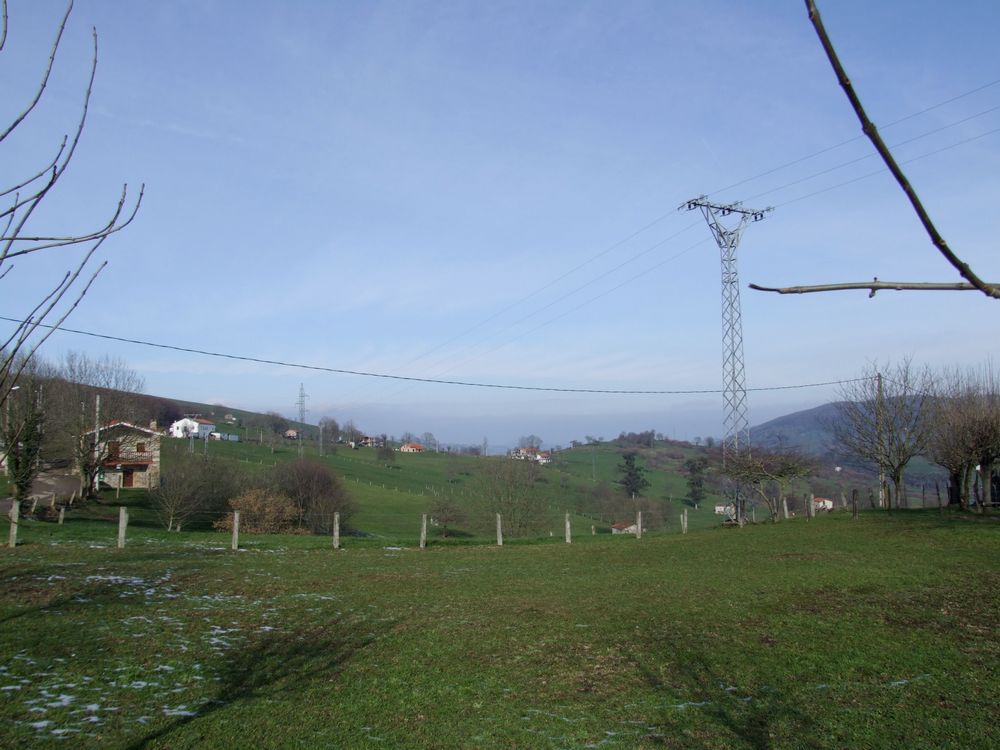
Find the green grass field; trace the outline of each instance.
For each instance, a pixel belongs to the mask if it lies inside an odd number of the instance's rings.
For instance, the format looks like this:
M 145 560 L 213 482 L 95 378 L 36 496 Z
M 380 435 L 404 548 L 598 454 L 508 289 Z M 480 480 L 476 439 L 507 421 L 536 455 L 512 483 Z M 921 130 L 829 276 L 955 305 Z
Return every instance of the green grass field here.
M 244 552 L 229 552 L 227 536 L 210 532 L 170 534 L 153 525 L 135 524 L 125 550 L 114 549 L 114 522 L 73 518 L 63 526 L 37 521 L 23 523 L 19 548 L 0 552 L 0 745 L 11 747 L 152 748 L 240 747 L 339 748 L 984 748 L 1000 746 L 994 703 L 1000 683 L 1000 526 L 991 518 L 913 511 L 852 520 L 844 513 L 752 527 L 630 537 L 584 536 L 569 546 L 558 540 L 516 545 L 413 546 L 349 539 L 338 553 L 326 539 L 305 536 L 243 537 Z

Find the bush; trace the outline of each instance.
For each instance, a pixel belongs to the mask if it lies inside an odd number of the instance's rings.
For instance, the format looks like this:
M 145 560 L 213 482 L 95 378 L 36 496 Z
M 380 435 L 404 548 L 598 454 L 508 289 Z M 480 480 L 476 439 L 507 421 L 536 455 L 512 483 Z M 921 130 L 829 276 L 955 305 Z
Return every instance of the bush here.
M 339 513 L 341 524 L 345 524 L 354 509 L 349 495 L 338 477 L 324 464 L 308 459 L 301 459 L 278 464 L 273 470 L 271 476 L 271 489 L 289 496 L 296 508 L 296 520 L 298 527 L 319 534 L 332 533 L 334 513 Z
M 152 502 L 166 528 L 180 530 L 180 526 L 206 526 L 226 512 L 229 500 L 242 490 L 244 479 L 232 465 L 219 459 L 184 453 L 179 455 L 162 473 L 160 487 L 152 493 Z
M 297 506 L 288 495 L 263 489 L 251 489 L 229 500 L 229 506 L 240 513 L 240 531 L 253 534 L 284 533 L 294 530 L 299 516 Z M 234 514 L 230 513 L 213 524 L 216 529 L 232 530 Z

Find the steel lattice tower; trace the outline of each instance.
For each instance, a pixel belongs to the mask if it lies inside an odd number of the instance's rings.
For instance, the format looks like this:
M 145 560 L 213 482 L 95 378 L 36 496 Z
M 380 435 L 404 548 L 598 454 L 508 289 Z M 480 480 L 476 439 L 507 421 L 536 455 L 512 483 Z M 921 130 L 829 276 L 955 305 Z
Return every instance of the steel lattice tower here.
M 749 223 L 762 220 L 771 209 L 747 209 L 736 203 L 723 205 L 708 201 L 704 195 L 683 204 L 680 209 L 693 210 L 700 209 L 720 249 L 721 260 L 723 362 L 724 421 L 726 432 L 723 444 L 723 459 L 748 452 L 750 448 L 748 413 L 745 379 L 741 309 L 737 259 L 737 249 L 742 233 Z M 735 217 L 735 223 L 728 227 L 720 220 L 726 217 Z M 742 523 L 742 508 L 737 509 Z

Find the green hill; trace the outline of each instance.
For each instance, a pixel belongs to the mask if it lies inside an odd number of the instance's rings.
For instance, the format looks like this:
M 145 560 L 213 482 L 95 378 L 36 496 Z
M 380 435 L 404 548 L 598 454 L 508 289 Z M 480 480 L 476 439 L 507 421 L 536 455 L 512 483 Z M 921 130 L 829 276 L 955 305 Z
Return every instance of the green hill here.
M 302 446 L 305 457 L 322 462 L 343 479 L 358 509 L 349 524 L 354 532 L 388 540 L 414 539 L 419 534 L 420 514 L 428 512 L 436 497 L 447 497 L 466 511 L 467 521 L 450 530 L 457 536 L 485 537 L 494 533 L 482 510 L 482 493 L 478 478 L 484 462 L 510 461 L 505 456 L 482 457 L 430 451 L 414 454 L 396 452 L 391 463 L 379 459 L 374 448 L 352 449 L 344 445 L 328 446 L 321 457 L 317 443 L 307 440 Z M 591 534 L 591 527 L 606 532 L 613 521 L 634 520 L 634 508 L 615 483 L 623 447 L 608 443 L 569 449 L 555 454 L 552 464 L 538 467 L 538 477 L 532 490 L 544 508 L 540 534 L 563 535 L 564 514 L 569 511 L 573 536 Z M 652 448 L 639 449 L 639 463 L 646 468 L 650 485 L 638 502 L 645 509 L 644 526 L 650 531 L 679 530 L 679 514 L 687 508 L 690 529 L 719 524 L 719 518 L 712 513 L 716 495 L 698 509 L 685 505 L 686 481 L 680 470 L 685 459 L 703 450 L 673 442 L 659 442 Z M 195 452 L 228 461 L 249 474 L 264 471 L 277 463 L 298 458 L 298 445 L 290 440 L 272 445 L 249 442 L 210 441 L 194 445 Z M 186 440 L 164 438 L 163 471 L 168 477 L 172 464 L 191 447 Z M 596 491 L 611 494 L 612 510 L 601 513 L 594 512 L 592 499 Z

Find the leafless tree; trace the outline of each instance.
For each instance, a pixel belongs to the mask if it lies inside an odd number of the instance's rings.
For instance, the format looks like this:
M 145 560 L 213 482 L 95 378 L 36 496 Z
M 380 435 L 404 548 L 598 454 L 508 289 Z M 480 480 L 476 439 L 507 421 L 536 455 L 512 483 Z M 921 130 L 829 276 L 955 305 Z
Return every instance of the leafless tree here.
M 497 458 L 481 462 L 477 479 L 478 489 L 491 515 L 498 512 L 502 516 L 505 532 L 511 536 L 522 536 L 543 526 L 547 516 L 544 502 L 535 490 L 535 484 L 539 473 L 537 465 L 532 462 L 511 460 L 506 458 Z
M 447 538 L 449 526 L 464 523 L 466 519 L 465 509 L 452 497 L 442 494 L 435 498 L 428 507 L 428 513 L 434 518 L 441 528 L 441 538 Z
M 982 497 L 976 508 L 983 512 L 992 499 L 991 492 L 993 479 L 1000 456 L 1000 378 L 990 365 L 977 370 L 952 369 L 943 373 L 936 384 L 934 400 L 930 408 L 930 436 L 929 445 L 931 458 L 949 472 L 952 488 L 952 499 L 958 501 L 963 508 L 968 508 L 971 493 L 972 479 L 978 467 Z
M 27 174 L 9 176 L 0 187 L 0 278 L 10 285 L 17 276 L 11 276 L 13 259 L 43 254 L 51 265 L 54 259 L 60 258 L 59 249 L 82 247 L 82 255 L 69 262 L 69 268 L 52 284 L 48 293 L 20 321 L 6 340 L 0 341 L 0 406 L 6 400 L 21 374 L 41 345 L 66 319 L 86 294 L 106 263 L 93 268 L 92 263 L 99 248 L 108 237 L 130 225 L 142 200 L 142 188 L 130 208 L 127 184 L 123 187 L 116 205 L 104 222 L 93 228 L 76 234 L 54 235 L 35 229 L 33 219 L 39 208 L 61 180 L 76 152 L 86 122 L 97 62 L 97 29 L 93 33 L 93 55 L 79 116 L 71 135 L 66 135 L 50 155 L 41 158 L 37 167 Z M 47 63 L 30 99 L 0 129 L 0 147 L 19 148 L 8 138 L 19 128 L 27 126 L 46 89 L 73 4 L 69 1 L 50 48 Z M 0 0 L 0 52 L 4 48 L 8 30 L 7 1 Z
M 876 364 L 869 366 L 859 379 L 845 384 L 841 390 L 842 401 L 836 404 L 838 417 L 833 426 L 836 439 L 847 452 L 879 468 L 883 493 L 885 489 L 885 477 L 891 478 L 897 507 L 906 499 L 904 472 L 910 459 L 927 451 L 929 422 L 927 408 L 932 397 L 933 379 L 927 368 L 917 368 L 908 359 L 882 369 Z M 887 510 L 892 508 L 891 496 L 885 503 Z
M 320 419 L 319 423 L 325 441 L 331 445 L 336 443 L 341 434 L 341 429 L 336 419 L 332 417 L 324 417 Z
M 931 459 L 948 471 L 950 483 L 949 502 L 957 502 L 963 508 L 968 508 L 970 479 L 976 465 L 977 453 L 970 425 L 975 418 L 975 387 L 968 372 L 956 368 L 942 373 L 935 384 L 935 397 L 929 407 L 928 451 Z
M 144 386 L 144 380 L 120 358 L 112 357 L 93 358 L 81 353 L 69 352 L 55 370 L 50 389 L 50 397 L 45 401 L 46 417 L 52 428 L 47 432 L 46 455 L 51 460 L 71 459 L 80 471 L 82 492 L 92 492 L 97 474 L 107 455 L 108 445 L 100 441 L 97 428 L 117 421 L 140 422 L 146 415 L 146 409 L 139 395 Z M 100 409 L 95 408 L 100 395 Z
M 206 527 L 226 514 L 230 501 L 245 489 L 246 477 L 230 462 L 217 458 L 190 454 L 183 452 L 175 455 L 163 471 L 159 488 L 151 496 L 152 503 L 167 529 L 179 531 L 182 525 Z
M 3 406 L 0 424 L 0 435 L 3 439 L 7 473 L 13 484 L 17 498 L 21 500 L 27 499 L 41 468 L 41 449 L 45 434 L 45 415 L 43 404 L 48 377 L 44 363 L 36 360 L 21 368 L 20 384 L 10 394 Z
M 754 449 L 751 454 L 743 454 L 730 458 L 723 469 L 723 473 L 740 485 L 749 489 L 764 502 L 769 511 L 772 523 L 779 519 L 779 513 L 792 481 L 809 476 L 815 470 L 815 464 L 811 459 L 792 449 L 783 448 L 775 450 Z

